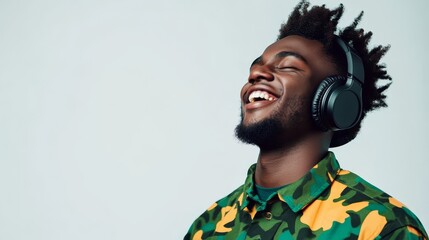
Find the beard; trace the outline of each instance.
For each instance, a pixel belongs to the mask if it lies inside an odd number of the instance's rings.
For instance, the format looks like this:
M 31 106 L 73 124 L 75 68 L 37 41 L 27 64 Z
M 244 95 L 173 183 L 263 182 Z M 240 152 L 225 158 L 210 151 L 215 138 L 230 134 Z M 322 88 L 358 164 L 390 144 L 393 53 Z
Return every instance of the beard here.
M 312 121 L 309 108 L 310 100 L 303 98 L 296 98 L 292 99 L 287 99 L 287 106 L 281 106 L 275 110 L 273 112 L 269 117 L 260 121 L 247 124 L 244 123 L 244 114 L 241 108 L 241 120 L 235 129 L 235 136 L 241 141 L 245 143 L 255 145 L 261 148 L 268 149 L 273 149 L 288 145 L 292 145 L 301 139 L 305 136 L 305 126 L 308 126 L 309 120 Z

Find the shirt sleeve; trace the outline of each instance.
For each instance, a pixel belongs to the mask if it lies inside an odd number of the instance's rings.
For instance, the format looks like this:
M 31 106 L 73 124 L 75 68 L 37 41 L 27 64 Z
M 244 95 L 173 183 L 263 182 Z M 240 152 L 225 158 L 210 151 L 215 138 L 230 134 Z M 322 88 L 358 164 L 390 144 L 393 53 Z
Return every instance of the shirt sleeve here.
M 385 239 L 385 240 L 389 239 L 418 240 L 428 240 L 421 231 L 411 226 L 403 226 L 405 227 L 398 228 L 391 232 L 387 235 L 384 236 L 380 239 Z

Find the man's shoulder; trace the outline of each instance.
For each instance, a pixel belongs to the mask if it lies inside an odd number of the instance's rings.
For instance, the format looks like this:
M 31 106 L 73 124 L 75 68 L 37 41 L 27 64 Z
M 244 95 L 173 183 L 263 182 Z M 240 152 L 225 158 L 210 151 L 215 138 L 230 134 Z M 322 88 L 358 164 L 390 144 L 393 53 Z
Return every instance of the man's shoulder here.
M 214 203 L 205 211 L 193 222 L 186 235 L 184 239 L 191 239 L 191 236 L 197 236 L 196 239 L 202 239 L 203 233 L 208 234 L 216 230 L 219 227 L 216 223 L 221 220 L 219 219 L 227 213 L 235 213 L 233 217 L 234 218 L 238 208 L 237 203 L 242 201 L 243 195 L 243 190 L 244 184 L 243 184 L 224 197 Z
M 385 234 L 396 229 L 408 226 L 425 231 L 421 223 L 415 214 L 402 203 L 395 198 L 365 180 L 355 173 L 345 170 L 340 170 L 332 185 L 332 189 L 341 189 L 340 197 L 336 200 L 344 201 L 343 205 L 361 204 L 366 211 L 358 211 L 362 213 L 361 218 L 366 218 L 369 216 L 386 222 L 386 228 L 384 228 Z
M 381 190 L 358 175 L 350 171 L 346 170 L 340 170 L 337 176 L 334 180 L 334 185 L 339 183 L 344 185 L 348 189 L 343 193 L 347 193 L 349 192 L 356 196 L 355 198 L 352 197 L 348 200 L 354 201 L 358 201 L 357 197 L 363 197 L 367 200 L 371 200 L 372 203 L 382 205 L 386 207 L 391 207 L 392 203 L 388 199 L 393 199 L 390 195 Z

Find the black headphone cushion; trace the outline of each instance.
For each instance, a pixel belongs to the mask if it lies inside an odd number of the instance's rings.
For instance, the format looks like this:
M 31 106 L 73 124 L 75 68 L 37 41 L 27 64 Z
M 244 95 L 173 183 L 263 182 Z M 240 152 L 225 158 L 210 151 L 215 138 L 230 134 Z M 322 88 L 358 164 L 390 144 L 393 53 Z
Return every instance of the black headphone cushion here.
M 321 81 L 321 82 L 316 90 L 313 98 L 312 107 L 311 112 L 312 110 L 312 116 L 316 124 L 321 130 L 326 131 L 330 129 L 329 123 L 327 123 L 326 114 L 329 114 L 325 111 L 327 102 L 323 100 L 327 94 L 328 95 L 338 87 L 336 86 L 343 86 L 346 80 L 343 76 L 330 76 Z

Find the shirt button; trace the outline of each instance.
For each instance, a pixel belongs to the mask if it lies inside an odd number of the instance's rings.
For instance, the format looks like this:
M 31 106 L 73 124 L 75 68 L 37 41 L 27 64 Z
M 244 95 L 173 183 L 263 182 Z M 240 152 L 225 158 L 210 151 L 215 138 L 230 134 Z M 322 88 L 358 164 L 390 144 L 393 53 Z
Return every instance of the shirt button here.
M 272 218 L 272 213 L 271 212 L 267 212 L 265 213 L 265 217 L 267 220 L 271 220 Z

